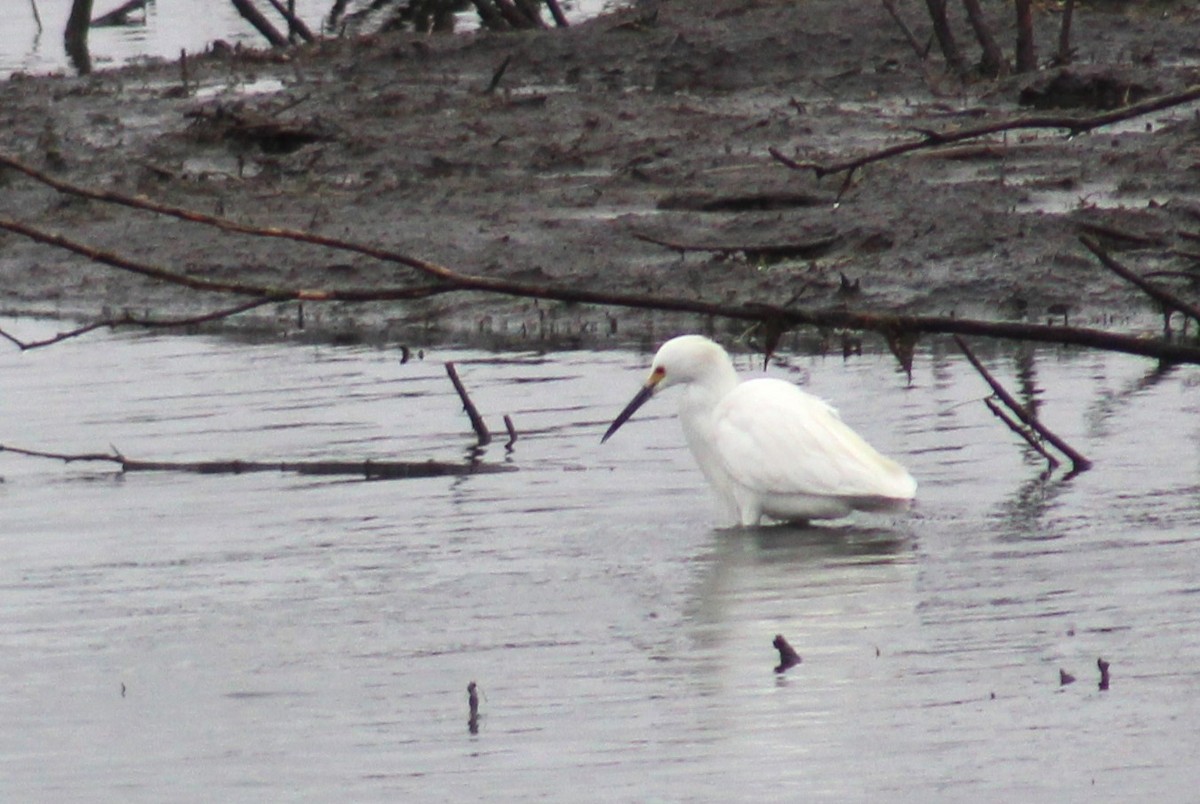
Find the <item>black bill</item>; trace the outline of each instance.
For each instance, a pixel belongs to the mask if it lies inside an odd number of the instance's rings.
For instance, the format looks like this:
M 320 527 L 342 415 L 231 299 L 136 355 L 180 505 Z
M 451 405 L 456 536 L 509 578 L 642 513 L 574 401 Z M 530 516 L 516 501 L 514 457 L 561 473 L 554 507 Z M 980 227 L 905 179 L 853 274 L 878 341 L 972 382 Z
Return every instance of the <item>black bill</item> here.
M 646 384 L 620 413 L 612 423 L 602 438 L 602 444 L 606 441 L 648 400 L 654 395 L 655 384 Z

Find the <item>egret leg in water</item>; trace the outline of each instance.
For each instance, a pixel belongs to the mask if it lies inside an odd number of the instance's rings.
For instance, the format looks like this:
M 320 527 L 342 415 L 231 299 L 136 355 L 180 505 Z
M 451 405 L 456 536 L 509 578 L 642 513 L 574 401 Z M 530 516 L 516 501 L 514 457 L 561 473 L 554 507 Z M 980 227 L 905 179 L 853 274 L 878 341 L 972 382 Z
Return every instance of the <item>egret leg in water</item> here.
M 717 493 L 731 522 L 752 527 L 765 517 L 786 521 L 841 518 L 855 511 L 905 510 L 916 493 L 916 482 L 902 465 L 883 456 L 844 423 L 833 407 L 784 380 L 765 377 L 741 382 L 727 353 L 720 345 L 703 336 L 685 335 L 665 342 L 653 359 L 650 375 L 637 395 L 615 419 L 601 441 L 607 441 L 655 392 L 673 386 L 681 386 L 679 413 L 686 440 L 699 467 Z

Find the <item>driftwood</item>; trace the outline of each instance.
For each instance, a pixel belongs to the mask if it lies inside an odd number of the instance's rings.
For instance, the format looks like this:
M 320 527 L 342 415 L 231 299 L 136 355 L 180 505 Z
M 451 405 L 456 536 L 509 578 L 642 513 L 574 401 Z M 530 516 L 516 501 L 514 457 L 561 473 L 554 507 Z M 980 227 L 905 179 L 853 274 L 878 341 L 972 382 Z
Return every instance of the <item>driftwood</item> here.
M 274 461 L 215 460 L 190 462 L 172 461 L 149 461 L 132 459 L 118 453 L 92 453 L 70 454 L 47 452 L 0 444 L 0 451 L 20 455 L 57 460 L 67 463 L 86 462 L 97 462 L 115 465 L 123 472 L 177 472 L 203 474 L 241 474 L 253 472 L 276 472 L 326 476 L 354 476 L 369 480 L 382 479 L 408 479 L 483 474 L 516 471 L 516 467 L 504 464 L 488 464 L 477 462 L 454 463 L 433 461 L 304 461 L 298 462 Z
M 357 302 L 420 299 L 442 294 L 474 291 L 525 298 L 712 316 L 762 325 L 768 331 L 783 332 L 800 326 L 874 332 L 892 342 L 925 334 L 954 334 L 1087 347 L 1153 358 L 1170 363 L 1200 363 L 1200 346 L 1080 327 L 934 316 L 905 315 L 834 307 L 818 309 L 756 302 L 729 304 L 682 297 L 595 291 L 577 287 L 514 281 L 498 277 L 463 274 L 444 266 L 388 249 L 299 230 L 259 227 L 113 191 L 85 188 L 52 177 L 13 158 L 0 153 L 0 167 L 10 167 L 63 193 L 159 214 L 250 236 L 282 239 L 362 255 L 413 269 L 414 277 L 409 284 L 378 287 L 294 287 L 215 280 L 142 263 L 0 215 L 0 228 L 44 244 L 69 251 L 104 265 L 195 290 L 250 297 L 258 301 Z
M 794 170 L 811 170 L 819 177 L 845 171 L 853 171 L 866 165 L 915 151 L 933 148 L 1014 130 L 1043 129 L 1063 129 L 1071 136 L 1200 99 L 1200 86 L 1192 86 L 1180 92 L 1149 99 L 1115 110 L 1089 116 L 1067 115 L 1032 115 L 949 131 L 921 131 L 922 138 L 897 144 L 855 158 L 832 163 L 802 162 L 789 157 L 776 148 L 768 149 L 770 154 L 783 165 Z

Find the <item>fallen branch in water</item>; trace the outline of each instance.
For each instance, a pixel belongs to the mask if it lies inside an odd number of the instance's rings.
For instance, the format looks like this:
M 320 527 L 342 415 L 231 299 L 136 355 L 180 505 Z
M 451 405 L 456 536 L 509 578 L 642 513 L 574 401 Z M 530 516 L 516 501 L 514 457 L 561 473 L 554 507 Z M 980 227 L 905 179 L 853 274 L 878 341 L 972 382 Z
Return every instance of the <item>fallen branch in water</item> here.
M 271 227 L 259 227 L 115 192 L 80 187 L 53 177 L 0 153 L 0 167 L 12 168 L 63 193 L 165 215 L 249 236 L 282 239 L 364 256 L 409 268 L 421 275 L 410 284 L 386 287 L 289 287 L 214 280 L 169 270 L 110 253 L 12 219 L 0 217 L 0 228 L 124 271 L 196 290 L 254 297 L 260 300 L 364 302 L 421 299 L 448 293 L 477 292 L 581 304 L 695 314 L 760 324 L 770 331 L 782 332 L 798 327 L 875 332 L 891 342 L 927 334 L 954 334 L 1087 347 L 1153 358 L 1166 362 L 1200 364 L 1200 346 L 1078 327 L 948 317 L 903 315 L 834 307 L 820 309 L 752 302 L 729 304 L 680 297 L 593 291 L 578 287 L 513 281 L 498 277 L 464 274 L 441 265 L 391 250 L 309 232 Z
M 456 463 L 432 461 L 304 461 L 300 462 L 272 461 L 217 460 L 188 462 L 172 461 L 146 461 L 127 458 L 118 452 L 69 454 L 40 451 L 0 444 L 0 451 L 24 456 L 58 460 L 65 463 L 88 462 L 100 462 L 116 465 L 123 472 L 146 471 L 206 474 L 241 474 L 253 472 L 276 472 L 328 476 L 357 476 L 367 480 L 386 479 L 409 479 L 496 473 L 517 470 L 514 466 L 476 462 Z
M 1057 461 L 1050 457 L 1043 448 L 1038 447 L 1035 443 L 1039 438 L 1049 443 L 1065 455 L 1072 463 L 1072 474 L 1084 471 L 1091 467 L 1092 463 L 1046 427 L 1024 406 L 1011 396 L 986 368 L 961 337 L 955 335 L 954 339 L 963 354 L 991 388 L 993 393 L 1033 434 L 1017 430 L 1027 442 L 1034 446 L 1037 451 L 1057 465 Z M 1003 415 L 1002 418 L 1013 429 L 1015 422 Z M 997 414 L 998 408 L 989 403 L 989 409 Z
M 861 156 L 834 163 L 803 162 L 789 157 L 776 148 L 768 149 L 770 154 L 783 165 L 794 170 L 812 170 L 817 177 L 853 170 L 866 165 L 915 151 L 932 148 L 1015 130 L 1044 129 L 1063 129 L 1071 136 L 1200 99 L 1200 86 L 1192 86 L 1180 92 L 1153 98 L 1112 111 L 1090 116 L 1056 115 L 1032 115 L 949 131 L 922 130 L 920 139 L 895 144 Z

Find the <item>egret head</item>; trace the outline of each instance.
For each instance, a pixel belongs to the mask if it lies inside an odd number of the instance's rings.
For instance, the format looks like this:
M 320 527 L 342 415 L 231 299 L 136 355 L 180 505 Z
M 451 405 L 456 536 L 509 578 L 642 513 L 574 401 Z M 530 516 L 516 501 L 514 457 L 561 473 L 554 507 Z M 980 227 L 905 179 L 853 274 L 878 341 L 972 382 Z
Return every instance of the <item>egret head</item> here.
M 728 355 L 722 347 L 708 338 L 698 335 L 684 335 L 669 340 L 658 350 L 652 362 L 649 376 L 637 394 L 615 419 L 602 438 L 602 444 L 610 437 L 647 401 L 658 391 L 673 385 L 701 382 L 724 371 L 732 371 Z

